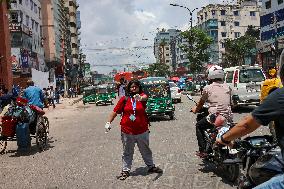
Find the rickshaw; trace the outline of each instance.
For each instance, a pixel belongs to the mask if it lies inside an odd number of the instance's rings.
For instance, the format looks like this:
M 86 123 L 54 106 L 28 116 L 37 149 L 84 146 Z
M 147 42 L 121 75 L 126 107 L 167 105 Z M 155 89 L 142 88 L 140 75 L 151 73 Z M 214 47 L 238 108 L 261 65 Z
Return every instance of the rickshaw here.
M 96 96 L 97 98 L 96 91 L 96 87 L 94 86 L 88 86 L 90 87 L 86 87 L 82 90 L 84 90 L 83 95 L 83 104 L 85 105 L 86 103 L 95 102 L 96 102 Z
M 111 104 L 111 105 L 113 104 L 113 100 L 112 93 L 111 94 L 110 89 L 108 85 L 106 84 L 102 84 L 104 85 L 98 85 L 96 88 L 96 100 L 95 102 L 97 106 L 100 104 Z
M 170 89 L 169 82 L 166 78 L 160 77 L 149 77 L 140 80 L 143 88 L 143 90 L 148 96 L 148 98 L 146 112 L 149 117 L 154 116 L 163 116 L 167 115 L 172 120 L 174 119 L 174 115 L 175 107 L 173 106 Z

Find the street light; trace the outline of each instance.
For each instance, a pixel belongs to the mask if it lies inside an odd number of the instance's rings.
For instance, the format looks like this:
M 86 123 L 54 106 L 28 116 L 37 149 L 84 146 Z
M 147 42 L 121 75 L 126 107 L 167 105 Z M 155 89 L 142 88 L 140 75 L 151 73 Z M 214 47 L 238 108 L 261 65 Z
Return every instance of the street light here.
M 190 14 L 190 28 L 192 28 L 193 24 L 192 15 L 193 17 L 193 12 L 199 8 L 195 8 L 192 10 L 191 11 L 188 7 L 176 4 L 170 3 L 171 6 L 179 7 L 184 8 L 188 10 Z

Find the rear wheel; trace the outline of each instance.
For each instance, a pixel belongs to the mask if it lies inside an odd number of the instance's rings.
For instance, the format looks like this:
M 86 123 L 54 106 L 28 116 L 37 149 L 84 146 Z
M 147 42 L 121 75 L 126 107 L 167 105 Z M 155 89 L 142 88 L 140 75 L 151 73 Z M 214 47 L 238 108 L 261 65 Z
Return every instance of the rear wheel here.
M 44 120 L 43 116 L 42 118 L 41 116 L 38 120 L 36 127 L 36 143 L 40 151 L 42 151 L 46 148 L 47 144 L 47 134 L 45 125 Z
M 174 118 L 174 113 L 173 112 L 169 114 L 170 121 L 171 120 L 175 119 Z
M 46 130 L 47 134 L 49 134 L 49 121 L 47 117 L 45 116 L 43 116 L 43 119 Z

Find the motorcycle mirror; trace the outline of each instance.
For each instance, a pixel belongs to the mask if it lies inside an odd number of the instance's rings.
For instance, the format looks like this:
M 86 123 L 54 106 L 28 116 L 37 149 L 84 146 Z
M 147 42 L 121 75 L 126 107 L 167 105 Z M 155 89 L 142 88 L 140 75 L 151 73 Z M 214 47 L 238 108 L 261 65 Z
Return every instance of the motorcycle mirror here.
M 186 93 L 187 98 L 192 101 L 196 104 L 197 104 L 196 101 L 194 101 L 193 97 L 191 95 L 187 94 Z

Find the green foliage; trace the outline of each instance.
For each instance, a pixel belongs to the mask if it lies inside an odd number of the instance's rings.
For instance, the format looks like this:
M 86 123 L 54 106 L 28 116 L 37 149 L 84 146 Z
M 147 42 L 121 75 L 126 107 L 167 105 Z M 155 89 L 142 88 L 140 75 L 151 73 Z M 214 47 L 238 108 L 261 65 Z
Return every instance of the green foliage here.
M 260 29 L 255 27 L 256 26 L 249 25 L 247 30 L 245 34 L 246 36 L 250 36 L 256 38 L 256 39 L 260 39 Z
M 150 76 L 162 77 L 166 77 L 170 75 L 169 66 L 165 64 L 157 63 L 156 63 L 149 65 L 149 66 L 148 70 L 147 70 Z
M 187 57 L 189 60 L 189 65 L 188 65 L 191 72 L 194 73 L 200 72 L 204 69 L 203 63 L 208 61 L 210 56 L 209 57 L 209 52 L 207 51 L 210 45 L 213 41 L 211 37 L 209 36 L 203 31 L 197 28 L 193 28 L 189 30 L 182 32 L 181 35 L 184 40 L 185 38 L 189 45 L 182 45 L 179 47 L 183 50 L 182 51 L 186 53 Z
M 252 36 L 248 35 L 244 35 L 246 36 L 243 36 L 234 40 L 230 39 L 226 39 L 225 42 L 225 54 L 222 65 L 224 67 L 228 67 L 242 65 L 245 63 L 245 57 L 248 56 L 253 56 L 255 55 L 255 51 L 252 50 L 256 48 L 256 38 Z

